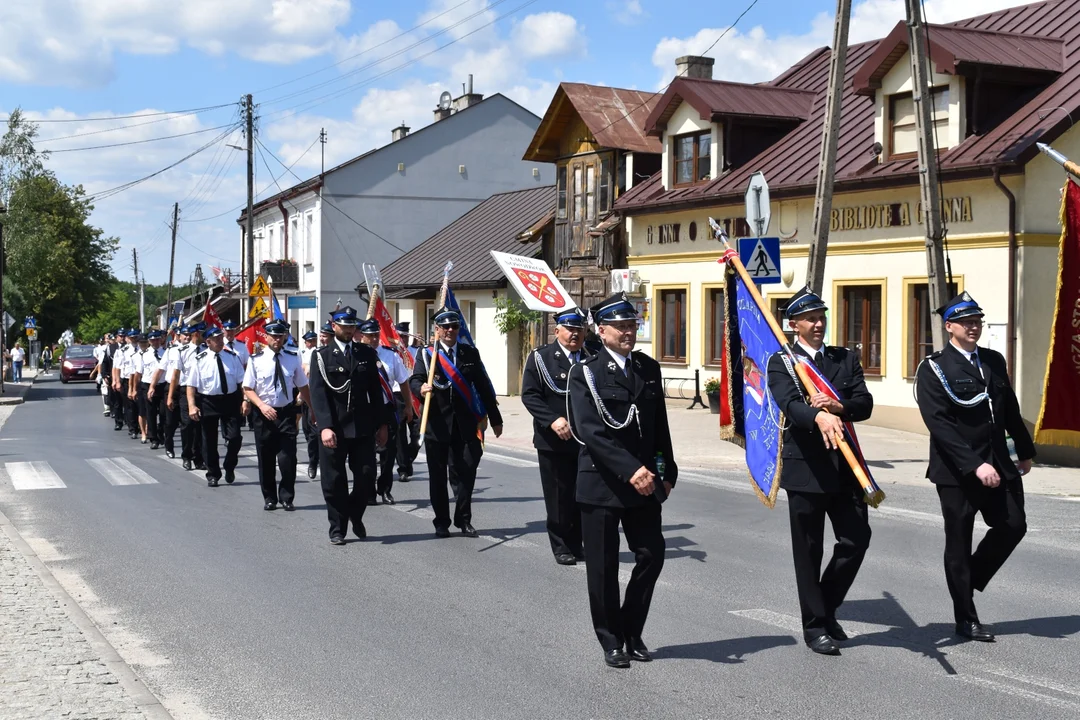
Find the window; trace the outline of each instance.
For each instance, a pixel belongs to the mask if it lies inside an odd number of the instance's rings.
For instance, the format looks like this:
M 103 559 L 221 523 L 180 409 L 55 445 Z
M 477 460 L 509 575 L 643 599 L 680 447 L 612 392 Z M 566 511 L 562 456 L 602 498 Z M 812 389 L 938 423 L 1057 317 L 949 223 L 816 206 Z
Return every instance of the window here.
M 581 166 L 577 166 L 573 168 L 573 222 L 579 222 L 583 219 L 584 213 L 583 174 L 584 168 Z
M 677 136 L 673 139 L 674 147 L 674 186 L 695 184 L 709 180 L 711 171 L 711 132 L 706 132 Z
M 595 166 L 591 165 L 587 165 L 585 169 L 586 177 L 585 199 L 586 207 L 586 212 L 585 219 L 589 221 L 594 220 L 596 216 L 596 179 Z
M 273 259 L 275 240 L 275 226 L 267 226 L 266 231 L 266 244 L 265 251 L 260 257 L 267 260 Z
M 707 321 L 706 332 L 706 351 L 705 364 L 711 366 L 721 366 L 725 337 L 725 292 L 723 288 L 709 288 L 706 292 Z
M 929 298 L 929 287 L 927 283 L 917 283 L 909 286 L 909 312 L 908 325 L 912 330 L 909 342 L 910 351 L 908 360 L 907 377 L 913 377 L 921 361 L 934 350 L 932 339 L 932 323 L 934 319 L 933 310 Z M 958 293 L 956 283 L 948 283 L 946 295 L 954 298 Z
M 610 210 L 611 204 L 611 162 L 610 158 L 605 158 L 601 161 L 599 182 L 600 186 L 599 207 L 599 213 L 605 213 Z
M 789 343 L 795 343 L 796 333 L 790 328 L 788 319 L 786 316 L 786 308 L 790 302 L 790 298 L 777 298 L 769 298 L 770 306 L 773 315 L 782 329 Z
M 557 171 L 557 218 L 564 219 L 567 217 L 567 166 L 560 166 Z
M 660 291 L 660 300 L 661 310 L 659 318 L 661 323 L 660 334 L 661 345 L 660 360 L 664 362 L 676 362 L 685 363 L 687 358 L 686 320 L 687 302 L 687 291 L 683 289 Z
M 881 375 L 882 365 L 882 285 L 862 285 L 858 286 L 840 286 L 840 295 L 842 308 L 839 329 L 840 344 L 859 354 L 864 371 L 867 375 Z
M 299 217 L 294 215 L 290 220 L 289 239 L 288 257 L 293 258 L 297 257 L 302 247 L 301 245 Z
M 889 100 L 890 106 L 889 114 L 890 128 L 890 157 L 916 155 L 918 150 L 914 99 L 911 93 L 892 95 Z M 949 91 L 948 86 L 932 89 L 932 118 L 935 147 L 940 148 L 948 145 L 949 101 Z
M 314 234 L 314 215 L 312 211 L 308 211 L 305 215 L 304 252 L 305 263 L 310 265 L 314 263 L 314 242 L 313 238 Z

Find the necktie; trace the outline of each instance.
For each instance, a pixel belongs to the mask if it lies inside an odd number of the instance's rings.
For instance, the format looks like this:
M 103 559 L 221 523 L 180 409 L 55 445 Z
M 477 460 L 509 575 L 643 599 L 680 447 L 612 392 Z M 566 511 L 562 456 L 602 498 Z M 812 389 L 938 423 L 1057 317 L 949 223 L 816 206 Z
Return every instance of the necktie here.
M 580 351 L 574 351 L 572 354 L 572 362 L 575 364 L 579 362 L 580 362 Z
M 454 350 L 452 347 L 446 349 L 446 354 L 449 362 L 452 364 L 454 363 Z
M 344 353 L 347 360 L 351 361 L 352 357 L 351 350 L 351 342 L 344 345 Z
M 275 353 L 274 359 L 275 365 L 274 387 L 284 390 L 286 386 L 284 375 L 280 359 L 280 353 Z
M 822 369 L 823 357 L 823 353 L 819 350 L 814 356 L 813 361 L 814 365 L 819 369 Z
M 228 395 L 229 391 L 226 372 L 220 354 L 215 354 L 216 362 L 223 395 Z

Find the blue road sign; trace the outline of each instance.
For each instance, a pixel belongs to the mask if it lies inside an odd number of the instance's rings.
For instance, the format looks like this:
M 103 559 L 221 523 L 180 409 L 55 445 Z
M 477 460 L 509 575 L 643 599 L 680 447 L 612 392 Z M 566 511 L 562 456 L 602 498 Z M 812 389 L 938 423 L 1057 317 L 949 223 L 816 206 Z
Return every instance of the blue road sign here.
M 781 283 L 780 256 L 780 237 L 768 237 L 754 238 L 742 238 L 738 240 L 740 258 L 750 277 L 755 284 L 768 284 Z
M 288 309 L 317 309 L 317 298 L 314 296 L 287 296 L 287 305 Z

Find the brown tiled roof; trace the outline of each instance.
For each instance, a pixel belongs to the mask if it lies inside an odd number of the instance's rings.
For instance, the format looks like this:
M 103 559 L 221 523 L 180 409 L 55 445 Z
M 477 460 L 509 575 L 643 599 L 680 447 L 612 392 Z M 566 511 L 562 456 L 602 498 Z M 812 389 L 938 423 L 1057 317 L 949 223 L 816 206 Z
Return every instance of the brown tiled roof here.
M 569 124 L 571 111 L 579 116 L 600 146 L 630 151 L 660 154 L 662 150 L 659 140 L 646 136 L 644 129 L 646 120 L 659 98 L 656 93 L 594 85 L 564 82 L 560 84 L 523 158 L 527 160 L 551 161 L 560 154 L 550 146 L 556 145 Z
M 699 114 L 702 120 L 713 121 L 726 117 L 750 117 L 796 121 L 804 121 L 809 117 L 815 94 L 807 90 L 680 77 L 671 83 L 646 120 L 645 129 L 648 135 L 658 137 L 666 127 L 667 122 L 682 102 L 690 104 Z
M 1063 42 L 1064 71 L 1033 99 L 985 134 L 966 137 L 960 144 L 939 155 L 944 177 L 988 176 L 996 165 L 1015 173 L 1036 154 L 1035 141 L 1050 142 L 1072 125 L 1068 112 L 1075 115 L 1080 108 L 1080 0 L 1049 0 L 954 22 L 949 27 L 1059 39 Z M 775 197 L 812 195 L 816 185 L 830 56 L 828 49 L 821 47 L 768 85 L 814 91 L 815 99 L 812 116 L 754 159 L 706 184 L 664 191 L 659 173 L 623 194 L 616 203 L 616 208 L 630 213 L 657 208 L 735 201 L 743 197 L 750 173 L 760 170 L 765 174 Z M 879 45 L 879 40 L 849 46 L 845 79 L 836 171 L 836 190 L 918 184 L 917 159 L 877 162 L 870 154 L 874 139 L 874 100 L 855 94 L 853 78 Z
M 929 55 L 939 73 L 955 74 L 962 65 L 991 66 L 1058 73 L 1063 71 L 1063 41 L 1057 38 L 1008 33 L 942 25 L 928 25 L 927 37 Z M 883 78 L 908 49 L 909 40 L 906 22 L 900 21 L 856 72 L 854 82 L 855 92 L 873 97 Z
M 450 278 L 452 287 L 497 287 L 505 284 L 504 276 L 488 252 L 493 250 L 532 257 L 541 251 L 541 235 L 528 243 L 522 243 L 517 236 L 549 214 L 555 203 L 555 186 L 544 186 L 493 195 L 440 231 L 397 259 L 383 270 L 381 274 L 387 293 L 403 290 L 436 288 L 440 286 L 447 259 L 455 263 Z

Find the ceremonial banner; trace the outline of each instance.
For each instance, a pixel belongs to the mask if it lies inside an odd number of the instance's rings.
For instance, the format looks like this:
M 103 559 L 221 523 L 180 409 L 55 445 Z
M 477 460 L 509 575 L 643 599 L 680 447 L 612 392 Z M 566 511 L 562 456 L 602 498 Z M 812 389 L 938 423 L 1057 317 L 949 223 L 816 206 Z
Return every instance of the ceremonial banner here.
M 727 388 L 721 388 L 721 396 L 727 395 L 731 417 L 730 439 L 745 448 L 747 468 L 756 494 L 767 507 L 774 507 L 779 487 L 782 438 L 782 416 L 768 388 L 767 374 L 769 358 L 780 351 L 781 347 L 772 329 L 741 278 L 725 270 L 727 315 L 725 325 L 726 332 L 725 353 L 728 359 Z
M 203 322 L 210 326 L 222 327 L 222 322 L 220 318 L 217 314 L 212 305 L 208 302 L 204 310 L 203 318 Z
M 255 343 L 266 345 L 267 341 L 267 337 L 265 333 L 265 325 L 266 321 L 265 317 L 260 317 L 242 328 L 236 333 L 236 338 L 242 342 L 247 346 L 249 353 L 255 354 Z
M 405 366 L 410 372 L 414 369 L 415 361 L 413 354 L 408 349 L 407 342 L 399 334 L 391 316 L 381 296 L 376 295 L 372 308 L 373 312 L 372 316 L 380 325 L 380 343 L 396 352 Z M 412 400 L 415 411 L 419 413 L 421 409 L 420 397 L 413 395 Z
M 575 302 L 562 286 L 555 274 L 542 259 L 509 254 L 496 251 L 489 251 L 491 255 L 525 304 L 529 309 L 547 312 L 555 312 L 576 306 Z
M 1062 237 L 1060 241 L 1056 299 L 1045 378 L 1042 403 L 1035 429 L 1036 443 L 1080 447 L 1080 186 L 1067 178 L 1063 196 L 1061 210 Z

